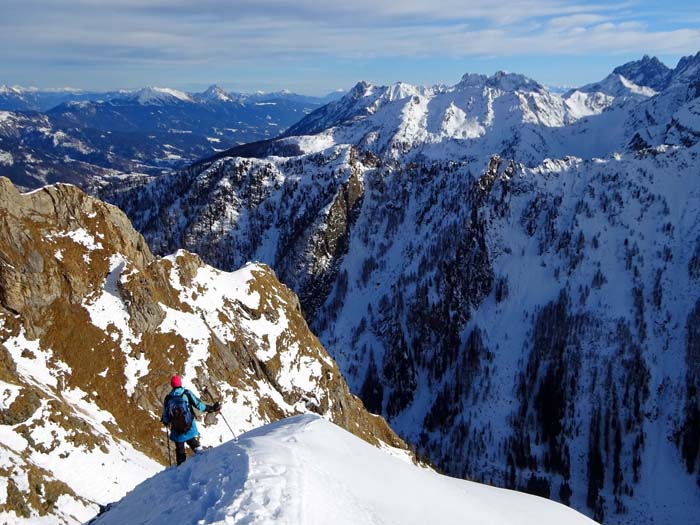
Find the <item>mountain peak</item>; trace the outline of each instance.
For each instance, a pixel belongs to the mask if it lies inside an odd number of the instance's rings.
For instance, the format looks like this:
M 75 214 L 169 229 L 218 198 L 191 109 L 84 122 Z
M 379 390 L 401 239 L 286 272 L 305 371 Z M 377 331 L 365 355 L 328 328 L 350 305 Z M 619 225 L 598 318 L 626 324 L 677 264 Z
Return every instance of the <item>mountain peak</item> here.
M 507 72 L 502 70 L 497 72 L 487 80 L 487 84 L 507 91 L 528 90 L 537 90 L 542 89 L 542 86 L 537 82 L 521 74 Z
M 674 79 L 689 79 L 690 77 L 697 76 L 700 72 L 700 51 L 696 54 L 683 57 L 680 59 L 677 66 L 673 72 Z
M 656 57 L 651 57 L 645 54 L 640 60 L 632 61 L 617 67 L 613 70 L 613 74 L 622 76 L 638 86 L 651 88 L 656 91 L 661 91 L 668 85 L 672 71 Z
M 15 95 L 23 93 L 25 90 L 19 86 L 8 86 L 3 84 L 1 85 L 0 86 L 0 93 L 4 94 L 8 93 L 15 94 Z
M 611 73 L 604 79 L 598 82 L 579 87 L 571 90 L 564 95 L 568 100 L 575 93 L 584 93 L 592 95 L 600 94 L 608 97 L 608 101 L 603 104 L 607 105 L 617 98 L 624 100 L 633 97 L 642 97 L 647 98 L 655 95 L 657 91 L 648 86 L 638 84 L 631 80 L 627 76 L 617 73 Z
M 359 81 L 340 99 L 334 100 L 312 112 L 300 121 L 289 128 L 284 135 L 309 135 L 318 133 L 326 129 L 358 116 L 367 114 L 366 100 L 362 100 L 372 94 L 373 86 L 365 81 Z
M 356 100 L 366 95 L 367 91 L 372 86 L 364 80 L 355 84 L 346 94 L 343 98 L 353 99 Z
M 486 75 L 473 73 L 465 73 L 458 84 L 459 86 L 466 87 L 483 86 L 486 82 L 488 78 Z
M 158 105 L 177 101 L 186 102 L 191 102 L 192 100 L 190 96 L 183 92 L 170 88 L 166 88 L 153 86 L 149 86 L 136 91 L 130 96 L 141 104 L 148 105 Z
M 231 97 L 223 88 L 215 84 L 213 84 L 206 89 L 201 95 L 204 100 L 213 101 L 230 101 Z
M 466 73 L 462 78 L 458 85 L 461 87 L 476 87 L 487 86 L 500 89 L 506 91 L 529 90 L 536 90 L 543 89 L 541 85 L 535 81 L 521 74 L 507 72 L 507 71 L 500 70 L 490 77 L 482 74 Z

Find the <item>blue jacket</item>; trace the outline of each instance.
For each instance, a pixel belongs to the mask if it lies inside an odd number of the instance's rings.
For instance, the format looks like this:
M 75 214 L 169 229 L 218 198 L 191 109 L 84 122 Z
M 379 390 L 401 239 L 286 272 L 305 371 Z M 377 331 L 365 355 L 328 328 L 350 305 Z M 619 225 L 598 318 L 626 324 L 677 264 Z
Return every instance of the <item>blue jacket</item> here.
M 170 416 L 166 412 L 167 399 L 171 396 L 180 396 L 184 394 L 189 404 L 201 411 L 205 411 L 207 405 L 204 403 L 190 391 L 181 387 L 173 389 L 164 400 L 163 405 L 163 411 L 161 419 L 162 422 L 167 425 L 170 423 Z M 176 442 L 185 442 L 199 435 L 195 419 L 193 418 L 192 425 L 189 431 L 184 434 L 180 434 L 171 429 L 170 435 L 170 439 Z

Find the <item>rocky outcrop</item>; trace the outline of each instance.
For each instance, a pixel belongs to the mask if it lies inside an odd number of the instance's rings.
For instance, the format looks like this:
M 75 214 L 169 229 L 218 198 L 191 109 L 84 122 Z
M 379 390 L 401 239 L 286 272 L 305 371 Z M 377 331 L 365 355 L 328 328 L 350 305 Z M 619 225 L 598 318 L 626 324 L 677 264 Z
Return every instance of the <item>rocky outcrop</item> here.
M 272 269 L 253 263 L 230 275 L 205 265 L 198 256 L 182 251 L 168 258 L 156 258 L 120 209 L 89 197 L 74 186 L 60 185 L 21 195 L 7 179 L 0 178 L 0 359 L 4 364 L 0 377 L 0 421 L 4 434 L 17 437 L 0 444 L 5 456 L 20 458 L 10 476 L 13 484 L 3 508 L 21 517 L 52 515 L 61 523 L 76 523 L 142 478 L 167 459 L 159 417 L 170 374 L 179 373 L 195 392 L 201 383 L 208 384 L 214 396 L 222 400 L 224 414 L 236 433 L 303 411 L 319 413 L 374 445 L 407 448 L 379 416 L 370 415 L 348 387 L 337 366 L 307 326 L 296 295 L 278 281 Z M 226 425 L 209 415 L 201 422 L 204 441 L 213 444 L 232 437 Z M 95 468 L 94 487 L 86 491 L 71 470 L 78 464 Z M 116 489 L 100 493 L 98 488 L 115 483 Z M 103 459 L 117 455 L 119 467 Z M 66 497 L 79 512 L 70 515 Z M 121 468 L 132 474 L 119 480 Z M 29 488 L 19 480 L 31 479 Z
M 298 283 L 301 300 L 307 315 L 313 317 L 316 309 L 325 302 L 332 287 L 338 278 L 338 267 L 340 261 L 347 251 L 351 229 L 359 214 L 364 190 L 360 167 L 355 162 L 351 162 L 350 175 L 340 186 L 329 205 L 327 213 L 321 213 L 315 224 L 306 230 L 297 240 L 291 253 L 278 252 L 279 267 L 283 269 L 283 280 Z M 339 290 L 334 300 L 342 303 L 342 290 Z M 300 265 L 285 264 L 285 261 L 295 262 L 300 259 L 304 262 Z
M 700 300 L 698 300 L 688 317 L 686 328 L 687 335 L 686 346 L 686 363 L 687 367 L 686 378 L 686 395 L 685 418 L 679 433 L 679 444 L 688 473 L 697 475 L 700 482 Z

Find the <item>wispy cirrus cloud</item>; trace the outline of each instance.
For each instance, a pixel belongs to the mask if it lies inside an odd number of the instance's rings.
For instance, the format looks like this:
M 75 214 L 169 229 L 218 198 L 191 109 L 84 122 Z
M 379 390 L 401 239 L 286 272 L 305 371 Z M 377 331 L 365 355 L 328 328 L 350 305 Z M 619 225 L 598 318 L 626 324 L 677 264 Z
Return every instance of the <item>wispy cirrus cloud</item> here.
M 63 14 L 71 16 L 81 13 L 86 16 L 102 13 L 114 16 L 172 18 L 205 18 L 223 20 L 252 17 L 266 17 L 322 21 L 334 25 L 365 23 L 400 23 L 411 19 L 422 22 L 460 20 L 488 20 L 497 24 L 507 24 L 534 17 L 560 16 L 581 13 L 618 10 L 631 4 L 627 2 L 593 2 L 562 0 L 513 0 L 509 1 L 477 0 L 404 0 L 400 2 L 383 0 L 357 0 L 351 1 L 328 0 L 321 2 L 314 0 L 298 0 L 291 2 L 284 0 L 202 0 L 195 2 L 188 0 L 118 0 L 114 1 L 96 0 L 29 0 L 25 1 L 5 0 L 5 8 L 20 13 L 51 16 Z
M 225 64 L 233 68 L 259 61 L 358 60 L 423 57 L 507 57 L 537 55 L 580 55 L 590 53 L 634 53 L 685 54 L 700 48 L 700 28 L 695 24 L 660 24 L 643 16 L 644 2 L 589 3 L 572 0 L 520 0 L 495 2 L 491 0 L 405 0 L 401 2 L 378 0 L 339 1 L 225 0 L 120 0 L 111 2 L 102 0 L 4 0 L 0 6 L 0 61 L 4 69 L 36 67 L 38 72 L 54 64 L 108 68 L 181 67 L 184 75 L 191 68 Z
M 609 17 L 601 14 L 585 13 L 580 13 L 572 15 L 554 17 L 549 20 L 548 25 L 552 30 L 565 31 L 574 28 L 580 28 L 602 23 L 610 20 Z

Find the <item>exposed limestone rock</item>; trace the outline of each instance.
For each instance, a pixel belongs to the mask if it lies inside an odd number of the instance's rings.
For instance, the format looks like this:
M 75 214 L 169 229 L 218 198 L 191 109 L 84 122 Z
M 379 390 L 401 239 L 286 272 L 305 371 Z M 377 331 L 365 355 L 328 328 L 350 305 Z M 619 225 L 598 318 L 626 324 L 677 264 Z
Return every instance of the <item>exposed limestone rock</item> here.
M 293 282 L 306 283 L 301 290 L 301 299 L 308 313 L 312 315 L 316 308 L 325 301 L 337 277 L 339 261 L 347 251 L 349 234 L 353 224 L 357 217 L 361 205 L 364 188 L 360 169 L 355 164 L 351 168 L 352 173 L 346 182 L 341 185 L 330 206 L 328 211 L 315 226 L 306 242 L 304 258 L 305 262 L 298 270 Z

